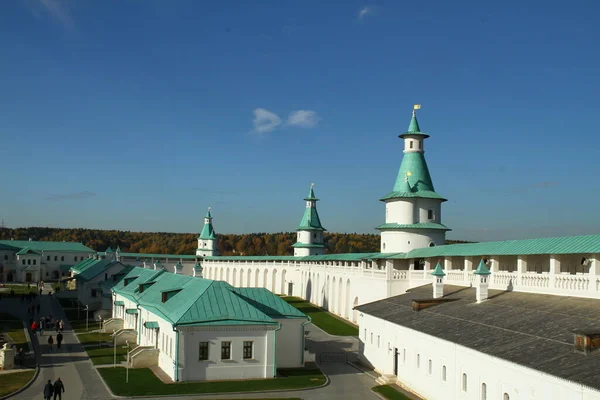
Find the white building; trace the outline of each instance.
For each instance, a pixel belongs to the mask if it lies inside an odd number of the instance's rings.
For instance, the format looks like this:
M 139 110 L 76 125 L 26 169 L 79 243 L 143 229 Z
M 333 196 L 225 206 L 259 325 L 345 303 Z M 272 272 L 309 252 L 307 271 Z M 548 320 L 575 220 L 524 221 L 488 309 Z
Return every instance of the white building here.
M 310 321 L 308 317 L 267 290 L 259 288 L 233 288 L 228 283 L 170 273 L 163 269 L 153 270 L 135 267 L 111 288 L 114 297 L 112 314 L 113 318 L 105 322 L 105 329 L 119 325 L 116 336 L 129 335 L 139 346 L 132 351 L 132 366 L 157 365 L 175 381 L 270 378 L 275 376 L 277 367 L 300 367 L 304 365 L 304 326 Z
M 56 281 L 62 277 L 69 276 L 69 270 L 72 266 L 97 253 L 80 243 L 65 242 L 35 241 L 31 240 L 0 240 L 0 282 L 29 282 L 36 283 L 40 281 Z

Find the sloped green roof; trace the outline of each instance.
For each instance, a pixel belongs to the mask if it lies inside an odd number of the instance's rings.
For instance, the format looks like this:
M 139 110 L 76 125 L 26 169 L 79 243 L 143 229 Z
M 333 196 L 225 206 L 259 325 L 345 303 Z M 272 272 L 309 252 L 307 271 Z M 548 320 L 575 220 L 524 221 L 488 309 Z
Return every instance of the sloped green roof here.
M 124 301 L 119 300 L 117 301 L 116 302 L 115 300 L 114 305 L 119 306 L 124 306 Z
M 436 276 L 440 276 L 442 277 L 446 275 L 441 266 L 439 262 L 436 265 L 436 266 L 431 275 Z
M 99 261 L 93 258 L 88 258 L 71 267 L 71 271 L 76 272 L 74 273 L 79 273 L 91 265 Z
M 212 223 L 212 219 L 210 216 L 210 212 L 211 211 L 207 212 L 207 221 L 204 225 L 201 232 L 200 231 L 199 239 L 207 240 L 211 240 L 216 239 L 216 235 L 213 228 Z
M 323 231 L 325 231 L 321 224 L 319 216 L 316 208 L 312 207 L 306 207 L 303 217 L 297 230 Z
M 240 296 L 245 301 L 268 316 L 275 319 L 282 318 L 308 318 L 305 314 L 265 288 L 233 288 L 233 291 Z
M 168 258 L 188 260 L 189 259 L 195 259 L 198 257 L 194 255 L 176 254 L 161 254 L 139 253 L 134 253 L 124 252 L 119 254 L 121 257 L 150 258 Z
M 143 323 L 144 327 L 150 329 L 154 329 L 159 328 L 159 325 L 157 321 L 147 321 Z
M 111 247 L 109 246 L 105 251 L 105 253 L 112 253 L 113 251 Z
M 437 223 L 423 223 L 405 224 L 388 223 L 377 226 L 376 229 L 381 230 L 409 229 L 429 229 L 444 230 L 448 231 L 452 230 L 448 228 L 445 225 Z
M 131 315 L 139 313 L 138 312 L 138 310 L 133 308 L 130 308 L 125 310 L 127 314 L 131 314 Z
M 80 252 L 95 253 L 95 251 L 80 243 L 70 242 L 37 241 L 21 240 L 0 240 L 0 245 L 4 245 L 8 247 L 21 249 L 26 248 L 39 252 L 45 251 L 68 252 Z
M 289 261 L 300 260 L 302 257 L 288 256 L 207 256 L 203 258 L 206 260 L 216 260 L 249 261 Z
M 32 254 L 38 255 L 42 254 L 28 247 L 26 247 L 17 252 L 16 255 L 21 255 Z
M 410 123 L 409 122 L 409 127 L 407 132 L 400 135 L 398 137 L 403 138 L 409 135 L 417 135 L 421 136 L 425 138 L 429 137 L 429 135 L 420 131 L 420 129 L 418 121 L 416 115 L 416 114 L 413 110 L 413 112 Z
M 127 266 L 120 262 L 113 261 L 107 260 L 99 260 L 95 263 L 76 275 L 76 279 L 86 281 L 88 281 L 103 273 L 110 268 L 116 265 L 120 265 L 123 269 Z
M 183 268 L 183 264 L 180 263 L 182 262 L 177 262 L 175 266 L 175 270 L 182 270 Z
M 442 199 L 444 198 L 436 193 L 433 184 L 423 152 L 409 152 L 404 154 L 402 160 L 396 180 L 395 184 L 391 193 L 383 197 L 381 200 L 388 200 L 393 198 L 412 197 L 437 198 Z
M 313 185 L 311 185 L 308 196 L 305 198 L 303 199 L 306 201 L 319 201 L 318 197 L 317 199 L 314 193 Z
M 323 248 L 325 247 L 324 244 L 308 244 L 297 242 L 292 245 L 292 247 L 297 248 Z
M 196 263 L 193 268 L 193 269 L 197 271 L 200 270 L 200 271 L 204 269 L 203 268 L 199 263 Z
M 477 268 L 474 272 L 474 274 L 479 275 L 489 275 L 491 274 L 484 262 L 482 258 Z

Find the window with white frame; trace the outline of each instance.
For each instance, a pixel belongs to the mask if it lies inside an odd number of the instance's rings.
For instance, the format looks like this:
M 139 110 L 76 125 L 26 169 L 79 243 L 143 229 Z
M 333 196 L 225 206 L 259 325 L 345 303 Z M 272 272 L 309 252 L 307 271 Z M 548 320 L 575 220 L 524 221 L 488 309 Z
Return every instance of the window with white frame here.
M 417 354 L 416 362 L 417 368 L 420 368 L 420 354 Z
M 244 341 L 243 344 L 243 359 L 253 359 L 253 341 Z
M 433 360 L 429 359 L 428 364 L 428 374 L 431 375 L 432 373 L 432 361 Z
M 508 393 L 504 393 L 503 396 L 503 400 L 510 400 L 510 397 Z
M 446 366 L 444 366 L 446 365 L 442 366 L 442 381 L 446 382 Z
M 487 387 L 486 383 L 482 383 L 481 388 L 481 400 L 487 400 Z
M 468 374 L 464 373 L 462 375 L 462 389 L 465 393 L 467 390 L 467 375 Z

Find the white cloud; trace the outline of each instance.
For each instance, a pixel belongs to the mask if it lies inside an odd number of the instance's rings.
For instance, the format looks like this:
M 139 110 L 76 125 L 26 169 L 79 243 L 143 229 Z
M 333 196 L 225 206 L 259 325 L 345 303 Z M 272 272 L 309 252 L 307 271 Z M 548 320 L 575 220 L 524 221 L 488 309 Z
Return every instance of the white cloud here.
M 289 116 L 287 121 L 287 125 L 291 126 L 295 126 L 307 128 L 311 128 L 316 126 L 319 123 L 320 119 L 316 112 L 308 110 L 298 110 L 292 112 Z
M 267 133 L 272 131 L 278 127 L 283 122 L 279 116 L 272 112 L 263 108 L 258 108 L 253 111 L 254 115 L 253 123 L 255 132 L 261 134 Z
M 71 29 L 75 26 L 69 11 L 71 0 L 25 0 L 24 4 L 36 18 L 40 18 L 44 12 L 48 14 L 53 18 L 60 22 L 65 27 Z
M 371 15 L 372 15 L 373 11 L 373 8 L 369 6 L 365 6 L 359 10 L 358 17 L 361 20 L 365 18 L 366 16 Z

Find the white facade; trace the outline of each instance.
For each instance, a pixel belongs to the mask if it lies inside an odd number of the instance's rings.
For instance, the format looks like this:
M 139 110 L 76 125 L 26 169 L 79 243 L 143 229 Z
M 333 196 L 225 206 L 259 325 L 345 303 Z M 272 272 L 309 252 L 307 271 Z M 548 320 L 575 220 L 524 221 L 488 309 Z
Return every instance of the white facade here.
M 403 327 L 363 313 L 359 318 L 362 361 L 373 366 L 377 372 L 383 375 L 396 375 L 400 385 L 429 400 L 507 400 L 519 399 L 534 400 L 563 399 L 600 400 L 600 392 L 576 383 L 565 380 L 476 351 L 472 349 Z M 397 355 L 397 372 L 393 371 Z
M 103 282 L 111 279 L 113 275 L 117 274 L 125 268 L 125 265 L 118 263 L 114 263 L 100 273 L 89 280 L 78 282 L 76 287 L 77 291 L 77 296 L 80 302 L 93 310 L 110 308 L 110 298 L 105 299 L 105 295 L 110 294 L 104 292 L 100 285 Z
M 445 232 L 441 230 L 419 229 L 406 229 L 400 230 L 381 231 L 381 252 L 390 253 L 394 253 L 407 252 L 415 248 L 430 247 L 445 243 Z

